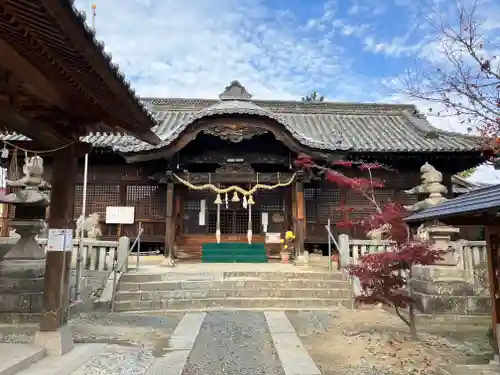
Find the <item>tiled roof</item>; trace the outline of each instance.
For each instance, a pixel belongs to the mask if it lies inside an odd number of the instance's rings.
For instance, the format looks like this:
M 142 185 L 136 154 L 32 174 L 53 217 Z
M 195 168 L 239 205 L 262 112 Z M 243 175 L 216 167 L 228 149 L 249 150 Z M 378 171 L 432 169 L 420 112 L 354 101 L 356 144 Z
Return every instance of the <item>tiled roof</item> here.
M 125 76 L 119 69 L 118 65 L 112 62 L 112 57 L 110 53 L 105 52 L 105 44 L 97 39 L 96 36 L 95 30 L 86 24 L 86 13 L 77 9 L 74 4 L 75 0 L 63 0 L 61 5 L 70 9 L 80 25 L 87 37 L 99 52 L 108 65 L 110 70 L 115 77 L 126 89 L 129 95 L 145 116 L 147 116 L 152 124 L 154 121 L 154 116 L 149 112 L 147 107 L 140 101 L 136 94 L 135 90 L 131 87 L 130 82 L 126 80 Z
M 333 103 L 323 102 L 313 103 L 294 101 L 283 102 L 271 101 L 255 101 L 242 105 L 238 102 L 221 102 L 213 100 L 159 99 L 145 100 L 156 115 L 158 125 L 155 131 L 163 141 L 159 146 L 151 146 L 139 141 L 135 141 L 125 147 L 119 145 L 116 149 L 123 152 L 139 152 L 167 146 L 188 126 L 199 118 L 224 114 L 253 114 L 272 118 L 283 124 L 302 144 L 318 149 L 363 151 L 370 152 L 418 152 L 433 151 L 454 152 L 479 150 L 480 146 L 477 138 L 461 134 L 442 131 L 432 127 L 426 120 L 413 114 L 417 111 L 413 106 Z M 248 104 L 253 104 L 252 110 L 248 108 Z
M 457 174 L 452 176 L 452 179 L 453 193 L 458 194 L 464 194 L 481 188 L 489 186 L 489 185 L 484 184 L 480 183 L 475 183 L 471 182 Z
M 486 211 L 492 209 L 496 209 L 500 208 L 500 185 L 494 185 L 492 186 L 476 190 L 453 199 L 451 199 L 439 205 L 408 216 L 405 220 L 409 222 L 419 222 L 432 219 L 436 219 L 454 216 L 458 216 L 473 213 Z
M 168 146 L 172 142 L 190 125 L 199 119 L 213 116 L 237 114 L 251 115 L 268 117 L 280 123 L 303 145 L 318 149 L 333 150 L 348 150 L 362 152 L 459 152 L 481 150 L 479 138 L 466 135 L 438 130 L 419 114 L 413 105 L 367 104 L 323 102 L 251 100 L 251 96 L 245 91 L 238 96 L 226 94 L 238 84 L 238 89 L 245 90 L 238 82 L 233 82 L 221 96 L 222 100 L 192 99 L 143 99 L 144 103 L 155 116 L 157 124 L 152 130 L 163 140 L 159 145 L 153 146 L 127 135 L 91 134 L 81 139 L 98 147 L 110 147 L 119 152 L 128 153 L 143 152 Z M 3 140 L 17 140 L 19 136 L 8 135 Z

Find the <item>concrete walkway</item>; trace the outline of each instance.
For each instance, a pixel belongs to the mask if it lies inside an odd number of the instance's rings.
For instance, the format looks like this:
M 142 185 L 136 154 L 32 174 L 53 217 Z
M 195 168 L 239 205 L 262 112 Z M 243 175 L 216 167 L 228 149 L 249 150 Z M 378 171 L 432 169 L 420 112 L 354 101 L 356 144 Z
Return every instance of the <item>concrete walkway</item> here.
M 229 312 L 194 312 L 185 314 L 170 337 L 161 348 L 154 351 L 143 346 L 125 346 L 117 344 L 77 344 L 72 351 L 61 357 L 43 357 L 43 352 L 27 345 L 13 344 L 3 344 L 0 348 L 0 363 L 9 363 L 11 367 L 0 367 L 0 375 L 97 375 L 101 374 L 114 375 L 250 375 L 258 374 L 275 375 L 320 375 L 320 372 L 303 346 L 292 325 L 284 312 L 270 311 L 262 312 L 233 311 Z M 22 366 L 12 367 L 21 357 L 27 357 Z

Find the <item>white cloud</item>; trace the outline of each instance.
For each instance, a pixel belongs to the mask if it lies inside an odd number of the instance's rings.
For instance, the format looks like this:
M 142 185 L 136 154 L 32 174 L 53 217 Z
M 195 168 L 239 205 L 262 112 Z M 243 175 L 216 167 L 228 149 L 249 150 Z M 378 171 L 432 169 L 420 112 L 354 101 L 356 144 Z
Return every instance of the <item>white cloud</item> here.
M 367 76 L 357 60 L 357 72 L 353 66 L 353 50 L 359 56 L 369 53 L 382 54 L 390 58 L 400 58 L 404 56 L 439 57 L 439 52 L 430 41 L 429 31 L 421 25 L 423 21 L 407 23 L 408 29 L 399 35 L 381 37 L 380 31 L 372 26 L 373 17 L 386 17 L 391 9 L 390 1 L 384 3 L 359 1 L 346 8 L 345 18 L 339 15 L 339 0 L 327 0 L 314 17 L 305 18 L 283 4 L 281 9 L 269 9 L 265 0 L 192 0 L 184 2 L 176 0 L 97 0 L 97 38 L 105 42 L 106 47 L 139 94 L 144 97 L 216 97 L 231 80 L 238 79 L 256 98 L 273 99 L 297 99 L 315 89 L 330 99 L 342 101 L 373 101 L 414 102 L 424 114 L 430 106 L 436 112 L 440 109 L 421 101 L 411 101 L 392 90 L 394 85 L 386 85 L 392 78 L 384 79 L 375 75 Z M 455 118 L 430 118 L 431 122 L 444 130 L 465 131 L 465 126 L 460 125 Z M 406 9 L 410 19 L 416 20 L 415 1 L 393 0 L 393 5 Z M 76 6 L 88 13 L 90 22 L 90 1 L 76 0 Z M 485 30 L 496 30 L 500 25 L 492 18 L 484 26 Z M 369 21 L 363 22 L 356 18 L 370 13 Z M 353 37 L 359 39 L 360 44 L 355 51 L 352 42 Z M 496 0 L 484 0 L 494 5 Z
M 305 29 L 328 19 L 333 13 L 334 9 L 327 9 L 320 19 L 298 24 L 293 13 L 285 10 L 272 11 L 265 6 L 265 1 L 253 0 L 193 0 L 186 2 L 174 0 L 151 1 L 143 0 L 108 0 L 97 2 L 96 36 L 106 43 L 106 49 L 112 53 L 113 59 L 132 82 L 140 96 L 215 97 L 231 80 L 238 79 L 258 98 L 297 98 L 315 89 L 320 89 L 326 77 L 335 77 L 349 71 L 349 60 L 344 58 L 343 48 L 324 38 L 312 38 L 306 33 L 297 32 L 301 27 Z M 76 4 L 81 10 L 90 5 L 87 1 L 77 0 Z

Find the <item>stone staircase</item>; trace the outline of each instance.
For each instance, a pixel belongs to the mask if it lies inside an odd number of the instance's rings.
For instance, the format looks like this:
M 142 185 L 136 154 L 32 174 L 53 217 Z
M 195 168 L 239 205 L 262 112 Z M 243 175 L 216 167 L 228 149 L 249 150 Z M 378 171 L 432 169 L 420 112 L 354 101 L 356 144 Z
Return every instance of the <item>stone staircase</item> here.
M 185 310 L 236 309 L 267 309 L 271 308 L 296 309 L 326 309 L 341 305 L 352 307 L 351 289 L 350 284 L 340 272 L 176 272 L 165 272 L 137 273 L 131 272 L 123 275 L 118 285 L 115 303 L 115 311 Z

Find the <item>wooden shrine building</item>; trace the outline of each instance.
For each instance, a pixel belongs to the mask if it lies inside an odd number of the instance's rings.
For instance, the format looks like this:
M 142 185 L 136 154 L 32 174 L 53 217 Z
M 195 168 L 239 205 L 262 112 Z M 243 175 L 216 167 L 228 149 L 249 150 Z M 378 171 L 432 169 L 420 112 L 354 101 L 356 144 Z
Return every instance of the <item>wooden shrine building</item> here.
M 322 160 L 356 160 L 377 161 L 392 167 L 399 172 L 383 176 L 387 186 L 378 193 L 380 201 L 397 200 L 404 204 L 413 204 L 418 198 L 402 192 L 420 183 L 420 167 L 427 161 L 444 174 L 444 185 L 452 192 L 452 176 L 460 171 L 476 166 L 484 160 L 478 138 L 436 129 L 411 105 L 365 104 L 297 101 L 257 100 L 237 81 L 233 81 L 216 99 L 142 99 L 144 103 L 155 116 L 157 124 L 153 130 L 163 142 L 154 146 L 132 136 L 97 132 L 81 139 L 93 145 L 94 150 L 90 157 L 86 213 L 98 212 L 104 221 L 106 206 L 134 206 L 136 222 L 141 221 L 144 231 L 142 242 L 169 250 L 179 259 L 200 260 L 204 244 L 216 242 L 219 236 L 221 243 L 246 243 L 263 244 L 269 257 L 279 257 L 278 234 L 293 228 L 299 239 L 299 248 L 326 242 L 325 224 L 329 218 L 334 223 L 340 219 L 339 205 L 351 208 L 350 219 L 366 215 L 367 204 L 357 195 L 322 181 L 305 179 L 295 168 L 294 160 L 300 152 Z M 136 225 L 107 225 L 102 221 L 103 236 L 109 238 L 124 235 L 134 237 L 137 232 Z M 75 219 L 81 214 L 83 167 L 81 167 L 76 188 Z M 264 184 L 269 188 L 257 189 L 251 196 L 252 204 L 240 192 L 249 190 L 257 184 Z M 12 142 L 26 142 L 26 137 L 12 134 L 4 138 Z M 209 190 L 206 184 L 212 184 L 217 189 L 231 188 L 226 198 L 225 190 Z

